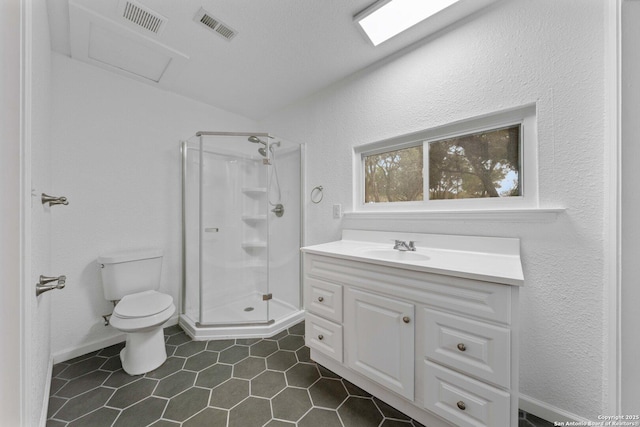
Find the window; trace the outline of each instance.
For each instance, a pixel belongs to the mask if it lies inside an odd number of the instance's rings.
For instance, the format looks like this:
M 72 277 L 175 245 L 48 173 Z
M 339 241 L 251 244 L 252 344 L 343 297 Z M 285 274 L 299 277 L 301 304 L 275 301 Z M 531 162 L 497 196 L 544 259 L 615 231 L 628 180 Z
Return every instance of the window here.
M 490 209 L 504 207 L 537 207 L 536 149 L 535 130 L 535 107 L 531 106 L 516 110 L 471 120 L 355 148 L 356 192 L 356 210 L 475 209 Z
M 429 196 L 430 200 L 494 197 L 512 197 L 521 195 L 519 180 L 520 172 L 520 124 L 509 127 L 474 133 L 428 143 L 428 151 L 429 167 L 428 172 Z

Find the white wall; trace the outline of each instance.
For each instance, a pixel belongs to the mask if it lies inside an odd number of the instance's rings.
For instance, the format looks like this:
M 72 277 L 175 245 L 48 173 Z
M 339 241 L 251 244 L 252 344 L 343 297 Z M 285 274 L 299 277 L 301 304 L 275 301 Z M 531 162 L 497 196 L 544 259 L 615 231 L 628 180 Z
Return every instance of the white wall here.
M 116 331 L 103 325 L 101 315 L 111 313 L 112 305 L 104 299 L 99 274 L 95 261 L 99 253 L 139 246 L 158 246 L 164 249 L 161 291 L 168 292 L 179 302 L 181 275 L 181 186 L 179 142 L 201 130 L 252 131 L 256 125 L 248 119 L 134 81 L 54 53 L 53 58 L 53 113 L 51 138 L 53 145 L 53 191 L 68 197 L 70 204 L 53 219 L 53 264 L 66 273 L 68 281 L 65 290 L 56 294 L 53 301 L 52 352 L 59 355 L 82 354 L 87 348 L 116 336 Z
M 622 336 L 621 340 L 622 350 L 622 414 L 640 414 L 640 366 L 637 359 L 640 352 L 640 335 L 637 330 L 640 323 L 640 312 L 637 305 L 640 300 L 640 286 L 638 282 L 640 275 L 640 264 L 638 260 L 640 253 L 640 224 L 638 220 L 638 212 L 640 208 L 640 194 L 637 190 L 637 184 L 640 180 L 640 171 L 637 166 L 640 158 L 640 146 L 638 142 L 640 133 L 640 86 L 637 79 L 640 74 L 640 51 L 637 44 L 640 39 L 640 28 L 637 24 L 640 17 L 640 1 L 622 1 L 622 160 L 622 209 L 621 213 L 622 225 Z
M 521 293 L 522 305 L 521 367 L 520 390 L 525 397 L 551 411 L 561 410 L 592 419 L 603 413 L 606 397 L 605 358 L 603 236 L 604 186 L 603 182 L 604 106 L 604 0 L 516 0 L 498 3 L 482 14 L 392 58 L 331 87 L 276 114 L 260 124 L 285 138 L 307 143 L 308 166 L 306 196 L 315 185 L 324 185 L 324 202 L 315 206 L 307 199 L 307 245 L 338 239 L 341 227 L 370 228 L 398 231 L 520 237 L 526 283 Z M 352 204 L 351 147 L 529 103 L 537 105 L 540 204 L 544 207 L 566 206 L 566 212 L 553 222 L 438 221 L 342 221 L 332 219 L 331 204 L 340 203 L 349 211 Z

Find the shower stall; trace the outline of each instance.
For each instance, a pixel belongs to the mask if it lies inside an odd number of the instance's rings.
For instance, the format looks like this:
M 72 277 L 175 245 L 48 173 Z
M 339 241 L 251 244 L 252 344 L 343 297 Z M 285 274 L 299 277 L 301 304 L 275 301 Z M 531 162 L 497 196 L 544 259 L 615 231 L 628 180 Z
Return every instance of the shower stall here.
M 270 336 L 303 319 L 299 252 L 302 242 L 301 188 L 303 147 L 265 133 L 201 132 L 182 143 L 183 183 L 183 257 L 184 275 L 180 324 L 187 333 L 197 340 L 231 337 L 251 337 Z

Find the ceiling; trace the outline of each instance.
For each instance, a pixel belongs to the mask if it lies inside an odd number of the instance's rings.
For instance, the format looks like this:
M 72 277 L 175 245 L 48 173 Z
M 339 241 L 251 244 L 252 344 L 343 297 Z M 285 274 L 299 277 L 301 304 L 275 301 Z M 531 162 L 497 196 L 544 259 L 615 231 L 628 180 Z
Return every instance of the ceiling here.
M 121 10 L 126 0 L 48 0 L 52 47 L 54 51 L 238 114 L 258 120 L 394 53 L 497 0 L 464 0 L 375 48 L 353 23 L 353 16 L 371 4 L 371 0 L 127 0 L 167 20 L 157 34 L 123 18 Z M 237 33 L 231 40 L 226 40 L 193 19 L 202 7 Z

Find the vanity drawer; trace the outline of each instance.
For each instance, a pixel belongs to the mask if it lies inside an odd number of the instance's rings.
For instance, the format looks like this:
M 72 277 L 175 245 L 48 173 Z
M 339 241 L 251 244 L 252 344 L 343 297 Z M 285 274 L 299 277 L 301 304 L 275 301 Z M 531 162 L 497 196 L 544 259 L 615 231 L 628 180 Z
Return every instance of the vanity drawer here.
M 508 393 L 467 377 L 461 374 L 436 365 L 425 360 L 425 394 L 424 407 L 459 427 L 473 427 L 486 426 L 490 427 L 509 426 L 510 420 L 510 397 Z
M 424 308 L 425 357 L 430 360 L 463 372 L 505 388 L 510 388 L 510 348 L 510 331 L 506 328 L 485 323 Z
M 343 314 L 343 305 L 342 286 L 313 278 L 309 277 L 305 277 L 305 306 L 307 310 L 311 312 L 331 320 L 341 323 Z
M 342 326 L 307 312 L 305 316 L 305 342 L 308 347 L 317 350 L 330 357 L 342 363 L 343 359 L 343 333 Z

